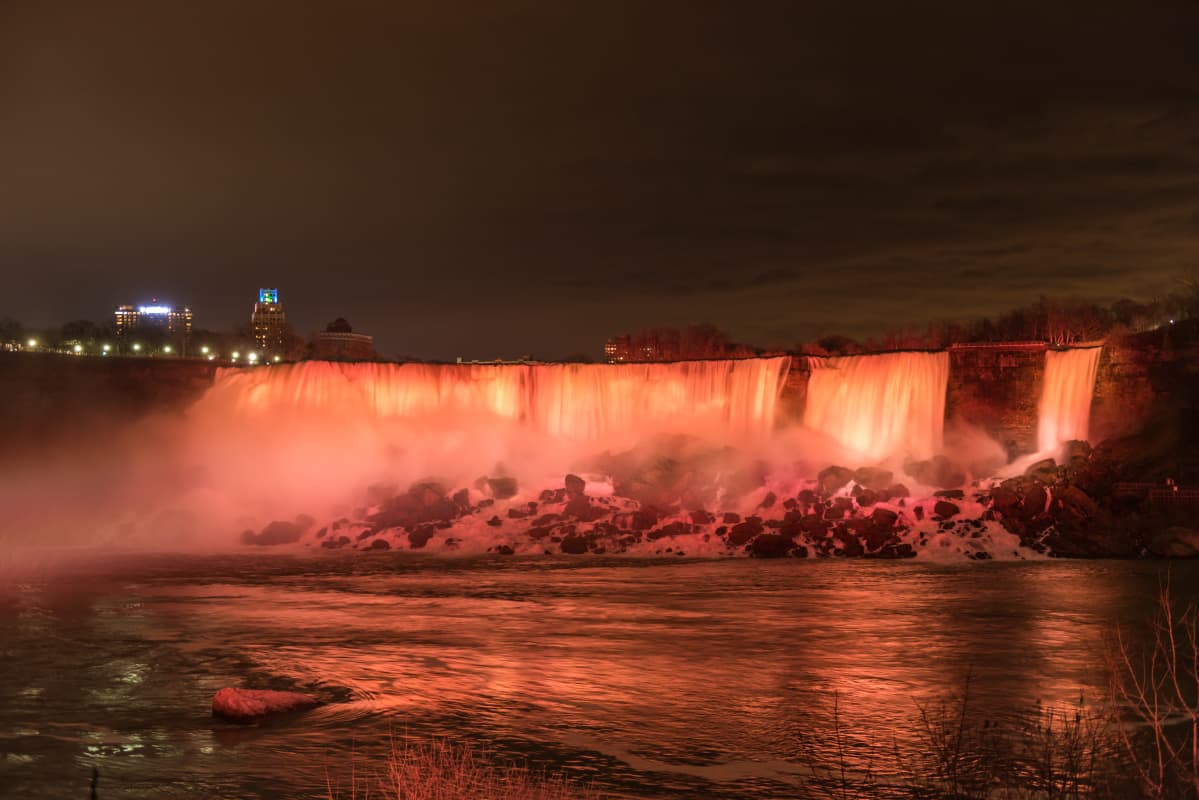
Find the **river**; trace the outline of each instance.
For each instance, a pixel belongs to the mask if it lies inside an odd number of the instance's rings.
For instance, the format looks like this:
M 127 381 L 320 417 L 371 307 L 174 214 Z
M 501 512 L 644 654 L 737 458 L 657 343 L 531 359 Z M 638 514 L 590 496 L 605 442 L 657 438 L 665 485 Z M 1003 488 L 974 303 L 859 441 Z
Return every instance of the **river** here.
M 1104 652 L 1115 624 L 1135 627 L 1151 615 L 1165 563 L 1108 561 L 988 562 L 941 566 L 909 561 L 645 561 L 558 558 L 442 560 L 405 554 L 312 556 L 114 556 L 0 585 L 0 797 L 85 798 L 93 766 L 99 768 L 99 797 L 319 798 L 355 769 L 375 769 L 393 736 L 443 736 L 486 748 L 491 758 L 564 772 L 620 797 L 788 798 L 813 757 L 830 749 L 834 698 L 850 761 L 917 736 L 918 708 L 961 691 L 970 675 L 971 704 L 997 717 L 1036 703 L 1064 706 L 1105 698 Z M 329 702 L 313 711 L 245 728 L 212 720 L 211 695 L 223 686 L 304 689 Z M 1199 563 L 1172 566 L 1175 595 L 1189 601 L 1199 592 Z

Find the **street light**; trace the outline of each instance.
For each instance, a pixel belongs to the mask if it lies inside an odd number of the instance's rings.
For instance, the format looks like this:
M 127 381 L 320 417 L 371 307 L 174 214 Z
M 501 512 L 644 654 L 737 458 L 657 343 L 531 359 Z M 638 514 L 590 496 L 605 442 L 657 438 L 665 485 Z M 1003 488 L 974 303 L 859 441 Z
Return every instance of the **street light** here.
M 132 346 L 132 350 L 135 352 L 140 352 L 141 348 L 141 344 L 139 343 L 134 343 Z
M 106 355 L 111 349 L 111 345 L 109 344 L 103 344 L 102 346 L 102 350 Z
M 275 355 L 272 359 L 274 363 L 279 363 L 281 359 L 280 355 Z
M 31 337 L 27 342 L 27 346 L 32 349 L 37 347 L 37 340 Z
M 169 354 L 173 351 L 170 345 L 165 345 L 163 349 L 163 353 Z
M 83 350 L 82 344 L 75 344 L 73 347 L 73 352 L 76 354 L 81 354 Z
M 207 356 L 210 352 L 210 347 L 206 345 L 201 347 L 201 353 Z
M 258 358 L 258 352 L 251 352 L 248 354 L 248 358 L 251 363 L 257 362 Z
M 239 358 L 240 354 L 237 350 L 232 353 L 232 360 L 236 360 Z

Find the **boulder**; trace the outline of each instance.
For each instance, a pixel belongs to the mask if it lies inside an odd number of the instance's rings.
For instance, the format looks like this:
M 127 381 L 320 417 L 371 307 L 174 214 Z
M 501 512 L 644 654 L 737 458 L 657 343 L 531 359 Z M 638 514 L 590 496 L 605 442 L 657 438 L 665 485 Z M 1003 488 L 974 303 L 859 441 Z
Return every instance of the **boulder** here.
M 375 539 L 370 545 L 368 549 L 376 551 L 385 551 L 390 550 L 390 546 L 389 542 L 383 539 Z
M 518 485 L 515 478 L 507 477 L 486 478 L 486 484 L 489 489 L 492 496 L 496 499 L 508 499 L 516 495 L 518 491 Z
M 845 486 L 853 479 L 854 473 L 847 467 L 835 466 L 830 466 L 823 470 L 818 475 L 818 480 L 820 488 L 825 494 L 833 494 Z
M 1199 556 L 1199 531 L 1183 527 L 1170 527 L 1154 535 L 1148 543 L 1148 548 L 1154 555 L 1165 558 L 1191 558 Z
M 413 531 L 409 532 L 407 536 L 411 549 L 419 549 L 425 546 L 435 533 L 436 528 L 431 525 L 425 525 Z
M 561 553 L 574 555 L 585 554 L 587 551 L 587 540 L 583 536 L 575 535 L 569 535 L 562 539 L 560 546 Z
M 212 700 L 212 715 L 217 718 L 240 723 L 252 723 L 274 714 L 306 710 L 319 706 L 320 702 L 315 697 L 303 693 L 284 691 L 243 689 L 227 687 L 216 692 Z
M 747 543 L 754 537 L 762 533 L 763 527 L 760 522 L 746 520 L 733 526 L 729 532 L 728 537 L 728 543 L 732 546 L 739 547 Z
M 242 539 L 245 544 L 264 546 L 282 545 L 297 542 L 301 537 L 305 528 L 296 523 L 284 521 L 272 521 L 261 532 L 256 534 L 250 530 L 243 532 Z
M 1075 486 L 1069 486 L 1062 490 L 1056 495 L 1060 505 L 1059 515 L 1061 521 L 1075 524 L 1083 524 L 1099 516 L 1101 511 L 1097 503 L 1081 489 Z
M 1028 467 L 1025 472 L 1025 478 L 1032 478 L 1045 484 L 1051 484 L 1057 479 L 1057 464 L 1053 458 L 1047 458 L 1036 462 Z
M 883 528 L 890 528 L 894 527 L 898 520 L 898 515 L 895 511 L 885 508 L 875 508 L 871 515 L 871 521 L 875 526 Z
M 951 519 L 960 513 L 960 508 L 955 504 L 946 500 L 938 500 L 934 506 L 934 514 L 937 519 L 942 521 Z
M 567 474 L 565 477 L 565 488 L 568 493 L 572 495 L 580 495 L 584 494 L 586 483 L 581 477 L 573 474 Z
M 854 471 L 853 480 L 864 488 L 876 491 L 882 491 L 892 484 L 893 478 L 893 472 L 877 467 L 863 467 Z
M 770 533 L 763 533 L 755 538 L 750 546 L 749 551 L 752 556 L 762 558 L 778 558 L 786 556 L 793 547 L 793 540 L 781 535 Z

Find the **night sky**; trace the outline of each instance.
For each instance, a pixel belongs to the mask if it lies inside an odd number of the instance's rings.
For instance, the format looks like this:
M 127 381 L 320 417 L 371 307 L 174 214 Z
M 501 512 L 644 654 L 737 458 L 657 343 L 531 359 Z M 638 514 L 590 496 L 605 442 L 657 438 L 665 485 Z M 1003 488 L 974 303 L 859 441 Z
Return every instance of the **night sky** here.
M 35 326 L 82 318 L 109 321 L 112 305 L 155 297 L 193 306 L 200 327 L 229 328 L 246 320 L 258 286 L 278 286 L 290 316 L 304 334 L 340 315 L 375 336 L 381 353 L 438 358 L 599 353 L 606 336 L 642 326 L 714 322 L 744 342 L 792 344 L 831 331 L 860 336 L 903 324 L 992 313 L 1049 294 L 1105 300 L 1158 294 L 1181 269 L 1199 266 L 1199 3 L 1194 0 L 940 2 L 489 2 L 124 2 L 12 0 L 0 6 L 0 312 Z

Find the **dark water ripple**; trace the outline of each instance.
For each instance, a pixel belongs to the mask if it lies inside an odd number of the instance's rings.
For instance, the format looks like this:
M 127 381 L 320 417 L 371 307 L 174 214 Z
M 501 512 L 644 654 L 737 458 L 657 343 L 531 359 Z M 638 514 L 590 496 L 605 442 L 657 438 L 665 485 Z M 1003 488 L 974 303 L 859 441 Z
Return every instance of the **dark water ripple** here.
M 791 797 L 812 756 L 829 752 L 834 695 L 851 759 L 863 764 L 877 748 L 914 742 L 918 703 L 937 703 L 972 677 L 971 693 L 985 713 L 998 717 L 1038 703 L 1063 706 L 1104 693 L 1103 651 L 1114 623 L 1141 621 L 1152 610 L 1162 565 L 1124 562 L 985 563 L 944 567 L 892 562 L 641 562 L 562 559 L 441 561 L 388 555 L 356 558 L 172 557 L 112 559 L 44 579 L 0 588 L 0 797 L 85 797 L 92 765 L 101 767 L 101 797 L 323 797 L 326 779 L 346 776 L 351 752 L 363 768 L 378 764 L 392 737 L 442 735 L 486 746 L 494 758 L 567 771 L 626 797 Z M 212 693 L 226 685 L 313 690 L 330 703 L 305 715 L 245 728 L 213 722 L 208 713 Z M 1175 591 L 1196 593 L 1199 564 L 1173 566 Z

